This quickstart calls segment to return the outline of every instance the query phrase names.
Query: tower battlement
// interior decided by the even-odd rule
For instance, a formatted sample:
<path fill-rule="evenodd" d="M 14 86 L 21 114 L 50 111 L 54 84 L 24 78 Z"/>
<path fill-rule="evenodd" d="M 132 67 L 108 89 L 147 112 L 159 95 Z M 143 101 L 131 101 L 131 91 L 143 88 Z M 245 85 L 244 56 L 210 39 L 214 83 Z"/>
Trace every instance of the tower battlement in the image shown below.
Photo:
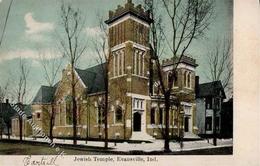
<path fill-rule="evenodd" d="M 127 0 L 127 2 L 124 6 L 118 5 L 116 10 L 114 11 L 109 11 L 109 19 L 105 22 L 108 24 L 116 20 L 117 19 L 122 17 L 128 14 L 131 14 L 149 23 L 153 22 L 152 21 L 150 17 L 150 15 L 149 11 L 145 11 L 141 4 L 140 4 L 136 6 L 134 4 L 132 1 L 133 0 Z"/>
<path fill-rule="evenodd" d="M 184 55 L 181 60 L 180 63 L 184 63 L 195 67 L 199 65 L 196 64 L 196 60 L 188 56 Z M 179 59 L 179 57 L 174 57 L 172 58 L 163 60 L 162 62 L 162 66 L 169 66 L 175 64 L 176 64 Z"/>

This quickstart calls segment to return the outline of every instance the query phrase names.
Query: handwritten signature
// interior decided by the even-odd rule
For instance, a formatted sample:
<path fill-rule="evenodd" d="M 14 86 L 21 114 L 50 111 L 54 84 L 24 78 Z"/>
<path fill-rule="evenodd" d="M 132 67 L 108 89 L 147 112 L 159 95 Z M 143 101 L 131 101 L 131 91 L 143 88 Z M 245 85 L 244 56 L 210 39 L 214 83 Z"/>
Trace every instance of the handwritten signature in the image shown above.
<path fill-rule="evenodd" d="M 25 166 L 29 166 L 27 165 L 34 166 L 59 166 L 55 163 L 56 161 L 58 156 L 52 157 L 46 157 L 44 156 L 39 159 L 33 159 L 31 155 L 26 157 L 25 157 L 23 161 L 24 165 Z"/>

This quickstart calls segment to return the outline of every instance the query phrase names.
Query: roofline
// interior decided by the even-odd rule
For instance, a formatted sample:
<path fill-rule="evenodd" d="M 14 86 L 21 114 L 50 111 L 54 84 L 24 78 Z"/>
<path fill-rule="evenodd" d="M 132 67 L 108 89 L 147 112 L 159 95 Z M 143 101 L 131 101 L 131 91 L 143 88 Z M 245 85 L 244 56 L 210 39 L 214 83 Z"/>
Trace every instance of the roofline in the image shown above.
<path fill-rule="evenodd" d="M 51 102 L 45 103 L 39 102 L 34 102 L 30 105 L 51 105 L 53 103 Z"/>
<path fill-rule="evenodd" d="M 76 75 L 82 84 L 84 88 L 88 88 L 87 87 L 83 81 L 80 76 L 76 70 L 76 68 L 74 68 L 74 70 L 76 74 Z"/>
<path fill-rule="evenodd" d="M 195 63 L 196 64 L 192 64 L 184 62 L 180 62 L 178 65 L 182 63 L 195 67 L 195 68 L 199 66 L 199 65 Z M 178 64 L 176 63 L 170 63 L 172 64 L 163 65 L 162 63 L 162 67 L 166 67 Z"/>
<path fill-rule="evenodd" d="M 105 91 L 100 91 L 102 92 L 98 92 L 87 94 L 88 96 L 92 96 L 104 94 L 107 92 Z"/>
<path fill-rule="evenodd" d="M 153 22 L 153 20 L 149 18 L 146 18 L 140 15 L 139 15 L 132 11 L 130 10 L 128 10 L 124 12 L 117 16 L 111 18 L 105 21 L 105 23 L 109 25 L 110 24 L 118 19 L 119 19 L 123 17 L 128 14 L 130 14 L 142 20 L 143 20 L 149 24 Z"/>
<path fill-rule="evenodd" d="M 219 82 L 221 85 L 223 89 L 224 89 L 220 80 L 215 81 L 209 82 L 199 84 L 200 87 L 200 85 L 211 84 L 217 82 Z"/>

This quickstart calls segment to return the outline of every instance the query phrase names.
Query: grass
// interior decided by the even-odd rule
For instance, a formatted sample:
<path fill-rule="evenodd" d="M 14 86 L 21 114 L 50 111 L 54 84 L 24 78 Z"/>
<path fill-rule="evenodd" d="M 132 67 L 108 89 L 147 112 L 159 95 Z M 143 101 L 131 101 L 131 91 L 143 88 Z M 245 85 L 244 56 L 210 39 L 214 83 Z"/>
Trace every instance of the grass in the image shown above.
<path fill-rule="evenodd" d="M 58 147 L 61 149 L 60 152 L 65 151 L 63 152 L 67 155 L 93 155 L 108 154 L 106 153 L 102 153 L 103 150 L 101 148 L 100 151 L 97 147 L 96 149 L 85 147 L 86 148 L 76 147 L 71 147 L 63 145 L 62 146 L 58 145 L 54 148 L 51 147 L 47 144 L 35 143 L 22 141 L 24 142 L 20 143 L 19 141 L 2 141 L 1 139 L 0 144 L 0 155 L 56 155 L 59 153 L 57 152 L 56 152 L 55 148 Z"/>

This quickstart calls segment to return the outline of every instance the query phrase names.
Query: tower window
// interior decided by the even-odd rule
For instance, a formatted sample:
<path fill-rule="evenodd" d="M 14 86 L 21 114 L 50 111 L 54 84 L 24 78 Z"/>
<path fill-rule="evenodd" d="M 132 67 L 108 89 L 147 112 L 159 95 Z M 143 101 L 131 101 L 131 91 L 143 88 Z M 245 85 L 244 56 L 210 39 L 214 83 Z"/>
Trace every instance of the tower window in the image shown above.
<path fill-rule="evenodd" d="M 172 86 L 177 87 L 178 87 L 178 75 L 175 76 L 174 85 Z"/>
<path fill-rule="evenodd" d="M 191 75 L 189 71 L 188 76 L 188 82 L 187 80 L 188 84 L 187 87 L 191 88 Z"/>
<path fill-rule="evenodd" d="M 141 76 L 144 76 L 144 71 L 145 69 L 144 66 L 145 68 L 144 63 L 145 59 L 144 58 L 144 51 L 136 49 L 134 54 L 133 65 L 133 74 Z"/>
<path fill-rule="evenodd" d="M 192 88 L 191 87 L 192 83 L 191 82 L 191 76 L 192 78 L 191 72 L 189 72 L 185 71 L 184 74 L 184 87 Z"/>
<path fill-rule="evenodd" d="M 115 121 L 116 119 L 116 123 L 122 122 L 123 118 L 123 112 L 121 108 L 119 106 L 116 110 L 115 114 L 116 113 L 115 119 L 116 117 Z"/>
<path fill-rule="evenodd" d="M 187 87 L 187 71 L 185 71 L 184 74 L 184 87 Z"/>
<path fill-rule="evenodd" d="M 139 99 L 135 98 L 134 100 L 133 98 L 133 108 L 137 110 L 143 110 L 144 106 L 145 108 L 144 101 L 143 99 Z"/>
<path fill-rule="evenodd" d="M 125 59 L 124 50 L 119 50 L 114 52 L 113 53 L 113 76 L 115 77 L 120 76 L 124 74 L 125 74 Z"/>

